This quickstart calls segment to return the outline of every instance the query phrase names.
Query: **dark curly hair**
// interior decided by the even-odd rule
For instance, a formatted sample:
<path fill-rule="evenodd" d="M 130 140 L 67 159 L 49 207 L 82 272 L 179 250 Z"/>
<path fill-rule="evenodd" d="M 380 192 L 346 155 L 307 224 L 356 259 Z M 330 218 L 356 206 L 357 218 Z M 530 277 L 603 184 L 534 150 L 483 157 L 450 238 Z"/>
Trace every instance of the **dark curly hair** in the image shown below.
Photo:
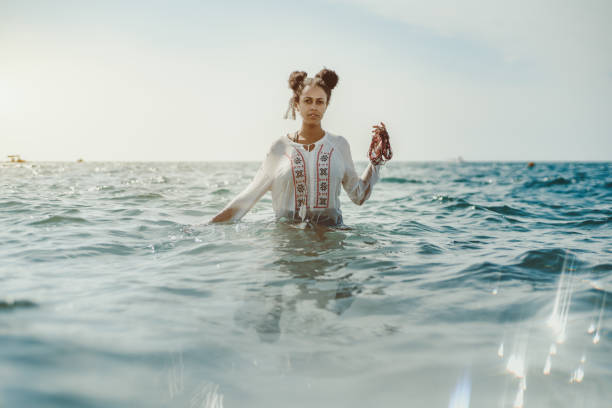
<path fill-rule="evenodd" d="M 299 98 L 305 86 L 311 85 L 312 86 L 317 86 L 323 89 L 326 94 L 328 105 L 331 98 L 331 92 L 337 84 L 339 79 L 337 74 L 332 70 L 325 68 L 323 68 L 320 72 L 316 74 L 314 78 L 307 78 L 307 73 L 303 71 L 295 71 L 290 74 L 289 81 L 289 86 L 294 92 L 293 101 L 295 105 L 299 102 Z"/>

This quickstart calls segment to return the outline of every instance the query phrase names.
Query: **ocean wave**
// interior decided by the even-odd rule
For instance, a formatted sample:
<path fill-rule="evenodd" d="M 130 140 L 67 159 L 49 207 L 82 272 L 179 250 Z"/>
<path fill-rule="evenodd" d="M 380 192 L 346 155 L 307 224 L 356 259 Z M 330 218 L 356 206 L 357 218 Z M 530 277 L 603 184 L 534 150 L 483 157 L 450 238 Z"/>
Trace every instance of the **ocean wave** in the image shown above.
<path fill-rule="evenodd" d="M 66 216 L 56 215 L 43 220 L 33 222 L 27 225 L 38 226 L 38 225 L 61 224 L 86 224 L 91 222 L 83 218 L 79 217 L 70 217 Z"/>
<path fill-rule="evenodd" d="M 522 221 L 509 217 L 509 215 L 529 217 L 530 213 L 507 206 L 490 206 L 490 207 L 473 204 L 465 200 L 461 200 L 456 203 L 444 207 L 445 210 L 452 211 L 465 209 L 478 210 L 470 214 L 470 218 L 482 218 L 484 213 L 477 211 L 489 211 L 495 213 L 495 216 L 490 215 L 483 218 L 485 222 L 489 222 L 494 224 L 498 224 L 506 221 L 514 224 L 518 223 L 522 223 Z M 500 214 L 503 217 L 499 217 Z"/>
<path fill-rule="evenodd" d="M 199 255 L 203 254 L 208 253 L 215 250 L 215 249 L 219 249 L 219 246 L 213 243 L 207 243 L 199 245 L 197 247 L 191 248 L 185 250 L 180 253 L 180 256 L 192 255 Z"/>
<path fill-rule="evenodd" d="M 556 186 L 563 186 L 572 184 L 574 180 L 567 179 L 563 177 L 555 177 L 557 178 L 550 179 L 546 178 L 542 180 L 532 180 L 525 183 L 523 185 L 524 188 L 536 188 Z"/>
<path fill-rule="evenodd" d="M 451 211 L 454 210 L 463 209 L 473 207 L 475 207 L 475 205 L 460 197 L 455 197 L 447 195 L 435 195 L 432 197 L 432 201 L 440 203 L 451 203 L 443 207 L 446 209 Z"/>
<path fill-rule="evenodd" d="M 439 254 L 443 252 L 444 252 L 442 248 L 434 244 L 427 242 L 423 242 L 419 244 L 419 248 L 418 253 L 426 255 Z"/>
<path fill-rule="evenodd" d="M 527 217 L 531 217 L 533 215 L 525 211 L 518 209 L 512 207 L 507 205 L 503 205 L 501 206 L 488 206 L 482 207 L 488 210 L 502 215 L 507 215 Z"/>
<path fill-rule="evenodd" d="M 595 272 L 608 272 L 612 271 L 612 264 L 607 263 L 605 264 L 600 264 L 596 265 L 591 269 Z"/>
<path fill-rule="evenodd" d="M 0 208 L 4 208 L 20 206 L 25 205 L 25 203 L 19 201 L 15 201 L 14 200 L 10 201 L 0 202 Z"/>
<path fill-rule="evenodd" d="M 120 213 L 123 215 L 127 217 L 134 217 L 143 214 L 144 211 L 140 209 L 130 208 L 117 208 L 119 209 L 114 209 L 110 210 L 110 212 L 115 213 Z"/>
<path fill-rule="evenodd" d="M 191 297 L 204 298 L 212 296 L 212 292 L 208 290 L 199 289 L 191 287 L 181 287 L 160 286 L 155 289 L 161 292 L 169 293 L 174 294 L 180 296 L 187 296 Z"/>
<path fill-rule="evenodd" d="M 611 221 L 612 223 L 612 217 L 608 217 L 604 219 L 597 219 L 587 220 L 579 222 L 576 226 L 580 228 L 600 227 L 601 226 L 608 225 Z"/>
<path fill-rule="evenodd" d="M 533 217 L 533 215 L 529 212 L 506 205 L 496 206 L 485 206 L 474 204 L 462 198 L 458 198 L 445 196 L 434 196 L 434 201 L 445 202 L 453 203 L 444 207 L 447 210 L 451 211 L 469 208 L 476 210 L 486 210 L 505 216 Z M 493 222 L 500 222 L 496 219 L 492 219 Z M 520 222 L 517 220 L 511 220 L 511 222 Z"/>
<path fill-rule="evenodd" d="M 451 195 L 440 194 L 436 194 L 432 196 L 432 200 L 434 201 L 443 202 L 441 203 L 460 201 L 465 201 L 462 199 L 457 197 L 449 196 Z"/>
<path fill-rule="evenodd" d="M 9 201 L 0 203 L 0 209 L 3 213 L 8 214 L 19 214 L 24 213 L 33 212 L 33 210 L 28 204 L 24 202 L 14 201 Z"/>
<path fill-rule="evenodd" d="M 488 216 L 483 219 L 486 223 L 495 224 L 500 224 L 504 222 L 503 218 L 496 216 Z M 475 216 L 471 218 L 476 218 L 476 216 Z"/>
<path fill-rule="evenodd" d="M 159 199 L 163 199 L 165 197 L 161 194 L 157 193 L 145 193 L 141 194 L 131 195 L 115 197 L 110 198 L 110 200 L 117 201 L 126 201 L 131 200 L 142 201 L 146 201 Z"/>
<path fill-rule="evenodd" d="M 566 268 L 579 269 L 586 265 L 585 263 L 576 258 L 572 253 L 568 253 L 566 250 L 556 248 L 552 249 L 529 250 L 518 257 L 519 263 L 513 265 L 520 268 L 534 270 L 539 272 L 559 274 Z"/>
<path fill-rule="evenodd" d="M 4 300 L 0 299 L 0 311 L 11 311 L 20 308 L 31 308 L 39 306 L 36 303 L 29 300 L 16 300 L 6 299 Z"/>
<path fill-rule="evenodd" d="M 207 215 L 209 214 L 205 212 L 200 210 L 185 209 L 187 210 L 183 210 L 182 213 L 183 215 L 194 216 L 202 217 Z"/>
<path fill-rule="evenodd" d="M 489 288 L 492 283 L 511 281 L 516 281 L 524 283 L 543 282 L 550 282 L 557 279 L 558 275 L 563 271 L 578 272 L 585 272 L 589 270 L 586 263 L 578 259 L 574 254 L 562 249 L 555 248 L 551 249 L 528 250 L 516 258 L 516 263 L 502 264 L 486 261 L 471 265 L 447 278 L 428 283 L 424 286 L 440 289 L 445 289 L 460 286 L 484 287 Z"/>
<path fill-rule="evenodd" d="M 80 257 L 87 257 L 101 255 L 114 255 L 125 256 L 133 254 L 136 250 L 134 248 L 125 245 L 112 243 L 99 243 L 101 244 L 81 246 L 69 252 L 75 252 Z"/>
<path fill-rule="evenodd" d="M 511 266 L 485 261 L 470 266 L 457 272 L 448 278 L 438 280 L 433 282 L 428 282 L 422 286 L 429 287 L 437 290 L 442 289 L 448 289 L 458 287 L 475 287 L 479 288 L 484 287 L 488 288 L 499 282 L 514 280 L 523 280 L 526 276 L 525 272 L 512 268 Z"/>
<path fill-rule="evenodd" d="M 612 221 L 612 217 L 605 217 L 607 218 L 595 219 L 589 219 L 580 221 L 560 222 L 537 222 L 535 225 L 542 227 L 547 227 L 560 228 L 558 227 L 567 228 L 589 229 L 596 228 L 607 225 Z"/>
<path fill-rule="evenodd" d="M 380 182 L 385 183 L 393 183 L 406 184 L 404 183 L 413 184 L 421 184 L 425 183 L 422 180 L 410 179 L 399 177 L 385 177 L 380 180 Z"/>
<path fill-rule="evenodd" d="M 11 253 L 12 259 L 26 259 L 30 262 L 38 263 L 47 262 L 53 262 L 71 259 L 76 259 L 110 255 L 121 256 L 133 255 L 138 252 L 142 253 L 143 244 L 137 248 L 131 246 L 115 243 L 99 243 L 97 244 L 85 245 L 72 247 L 62 246 L 57 246 L 51 249 L 29 248 Z"/>
<path fill-rule="evenodd" d="M 474 239 L 472 240 L 454 240 L 451 242 L 453 246 L 457 247 L 461 249 L 479 249 L 484 245 L 487 243 L 484 241 Z"/>
<path fill-rule="evenodd" d="M 164 226 L 175 226 L 177 227 L 182 225 L 173 221 L 161 219 L 155 220 L 146 219 L 141 221 L 151 225 Z"/>
<path fill-rule="evenodd" d="M 467 201 L 462 199 L 458 199 L 456 203 L 449 205 L 448 205 L 444 207 L 445 209 L 451 211 L 463 209 L 468 208 L 472 208 L 476 210 L 477 206 Z"/>
<path fill-rule="evenodd" d="M 394 233 L 399 233 L 404 234 L 408 232 L 418 233 L 423 232 L 443 232 L 429 225 L 423 224 L 413 220 L 408 220 L 410 221 L 405 221 L 401 223 L 391 231 Z"/>
<path fill-rule="evenodd" d="M 561 213 L 563 216 L 570 217 L 581 217 L 586 215 L 587 214 L 595 214 L 607 216 L 612 216 L 612 210 L 608 209 L 600 209 L 584 208 L 586 209 L 574 210 L 564 211 Z"/>

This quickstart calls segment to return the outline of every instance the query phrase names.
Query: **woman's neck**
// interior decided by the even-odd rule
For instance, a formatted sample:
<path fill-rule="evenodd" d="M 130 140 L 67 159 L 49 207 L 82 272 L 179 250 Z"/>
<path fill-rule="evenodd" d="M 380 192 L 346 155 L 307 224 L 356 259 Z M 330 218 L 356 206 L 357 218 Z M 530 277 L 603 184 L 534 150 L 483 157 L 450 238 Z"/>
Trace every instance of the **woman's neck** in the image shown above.
<path fill-rule="evenodd" d="M 322 138 L 326 134 L 323 130 L 320 125 L 306 125 L 302 124 L 302 127 L 299 133 L 299 137 L 298 141 L 301 143 L 310 144 L 315 142 Z"/>

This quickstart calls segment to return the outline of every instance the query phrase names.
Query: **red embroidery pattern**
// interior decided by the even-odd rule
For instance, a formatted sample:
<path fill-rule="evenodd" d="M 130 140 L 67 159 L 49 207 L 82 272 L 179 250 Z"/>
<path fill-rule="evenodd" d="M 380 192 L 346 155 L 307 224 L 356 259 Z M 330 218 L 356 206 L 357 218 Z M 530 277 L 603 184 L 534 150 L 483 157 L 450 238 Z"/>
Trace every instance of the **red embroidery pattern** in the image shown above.
<path fill-rule="evenodd" d="M 287 156 L 289 159 L 291 164 L 293 176 L 295 199 L 295 210 L 296 214 L 299 213 L 299 209 L 304 205 L 308 206 L 308 193 L 305 161 L 303 155 L 298 150 L 294 148 L 291 157 Z"/>
<path fill-rule="evenodd" d="M 315 208 L 328 208 L 329 206 L 330 175 L 331 167 L 330 165 L 331 161 L 331 156 L 333 152 L 333 148 L 324 149 L 325 145 L 322 144 L 317 154 L 317 190 Z"/>

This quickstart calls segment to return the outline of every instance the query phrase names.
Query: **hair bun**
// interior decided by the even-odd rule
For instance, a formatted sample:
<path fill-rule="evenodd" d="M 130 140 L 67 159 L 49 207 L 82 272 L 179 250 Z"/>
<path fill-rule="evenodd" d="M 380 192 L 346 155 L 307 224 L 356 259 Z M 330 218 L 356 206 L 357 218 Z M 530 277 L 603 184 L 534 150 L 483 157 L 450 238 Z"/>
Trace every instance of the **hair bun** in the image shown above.
<path fill-rule="evenodd" d="M 289 87 L 295 91 L 296 91 L 301 83 L 303 83 L 307 76 L 307 73 L 303 71 L 295 71 L 290 74 L 289 81 Z"/>
<path fill-rule="evenodd" d="M 318 77 L 322 79 L 325 84 L 330 90 L 334 89 L 337 84 L 339 79 L 337 73 L 336 75 L 335 71 L 324 68 L 318 73 L 317 73 L 315 77 Z"/>

